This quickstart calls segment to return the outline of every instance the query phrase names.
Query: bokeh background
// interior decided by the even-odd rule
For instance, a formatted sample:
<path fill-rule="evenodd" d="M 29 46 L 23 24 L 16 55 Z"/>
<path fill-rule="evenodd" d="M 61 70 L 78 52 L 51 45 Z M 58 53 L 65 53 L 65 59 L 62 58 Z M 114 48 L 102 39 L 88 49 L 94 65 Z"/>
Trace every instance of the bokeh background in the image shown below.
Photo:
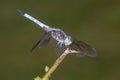
<path fill-rule="evenodd" d="M 18 14 L 17 10 L 20 9 L 26 12 L 45 23 L 52 27 L 59 28 L 63 29 L 66 33 L 70 34 L 80 40 L 84 41 L 93 45 L 97 50 L 98 55 L 96 58 L 84 57 L 77 57 L 72 55 L 68 55 L 65 59 L 51 76 L 50 80 L 120 80 L 120 1 L 118 0 L 24 0 L 0 0 L 0 79 L 3 80 L 32 80 L 37 76 L 41 76 L 41 77 L 45 74 L 44 69 L 46 65 L 51 66 L 56 59 L 58 58 L 54 50 L 54 48 L 55 44 L 50 44 L 45 47 L 41 49 L 36 49 L 31 55 L 29 51 L 34 44 L 40 37 L 44 32 L 44 31 L 37 26 L 37 25 Z"/>

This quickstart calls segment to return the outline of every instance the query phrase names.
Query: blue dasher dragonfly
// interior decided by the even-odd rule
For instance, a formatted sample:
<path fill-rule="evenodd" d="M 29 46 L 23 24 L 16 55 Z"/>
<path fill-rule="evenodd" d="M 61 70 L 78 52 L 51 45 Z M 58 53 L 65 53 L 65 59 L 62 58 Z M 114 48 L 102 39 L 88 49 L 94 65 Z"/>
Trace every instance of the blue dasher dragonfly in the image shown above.
<path fill-rule="evenodd" d="M 86 55 L 91 57 L 95 57 L 96 55 L 96 49 L 88 44 L 84 42 L 75 40 L 70 36 L 66 34 L 65 33 L 64 31 L 58 28 L 54 28 L 50 27 L 49 26 L 45 24 L 40 21 L 39 21 L 35 18 L 21 10 L 18 10 L 18 11 L 21 15 L 37 24 L 39 26 L 46 31 L 34 46 L 32 47 L 31 52 L 38 46 L 40 48 L 44 47 L 46 45 L 53 39 L 55 39 L 57 42 L 55 49 L 58 53 L 64 52 L 66 49 L 69 49 L 69 51 L 72 55 L 73 54 L 80 56 L 84 56 Z"/>

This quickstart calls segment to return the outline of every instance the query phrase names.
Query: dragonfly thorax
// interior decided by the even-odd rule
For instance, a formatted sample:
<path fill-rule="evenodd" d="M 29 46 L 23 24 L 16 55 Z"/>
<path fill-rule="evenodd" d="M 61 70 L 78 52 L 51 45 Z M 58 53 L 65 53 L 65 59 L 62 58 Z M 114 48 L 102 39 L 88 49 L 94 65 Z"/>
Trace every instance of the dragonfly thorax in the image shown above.
<path fill-rule="evenodd" d="M 63 30 L 52 28 L 54 29 L 50 30 L 51 36 L 56 40 L 61 43 L 63 43 L 66 38 L 66 33 L 65 35 L 64 31 L 61 31 Z"/>

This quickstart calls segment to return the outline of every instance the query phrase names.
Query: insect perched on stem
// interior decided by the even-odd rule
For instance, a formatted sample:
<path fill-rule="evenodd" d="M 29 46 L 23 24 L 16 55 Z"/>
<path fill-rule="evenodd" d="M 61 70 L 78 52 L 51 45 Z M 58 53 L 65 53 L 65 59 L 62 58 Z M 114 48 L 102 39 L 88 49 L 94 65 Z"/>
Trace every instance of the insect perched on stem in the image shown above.
<path fill-rule="evenodd" d="M 38 46 L 40 48 L 44 47 L 46 45 L 53 39 L 55 39 L 57 42 L 55 49 L 58 53 L 64 52 L 66 49 L 69 49 L 69 53 L 74 54 L 80 56 L 84 56 L 86 55 L 92 57 L 96 57 L 96 49 L 88 44 L 84 42 L 80 41 L 77 41 L 75 40 L 70 36 L 66 34 L 65 33 L 63 30 L 57 28 L 53 28 L 45 24 L 40 21 L 39 21 L 35 18 L 28 14 L 20 10 L 17 11 L 23 16 L 32 21 L 38 25 L 40 26 L 40 28 L 44 29 L 46 31 L 34 46 L 32 47 L 31 52 Z"/>

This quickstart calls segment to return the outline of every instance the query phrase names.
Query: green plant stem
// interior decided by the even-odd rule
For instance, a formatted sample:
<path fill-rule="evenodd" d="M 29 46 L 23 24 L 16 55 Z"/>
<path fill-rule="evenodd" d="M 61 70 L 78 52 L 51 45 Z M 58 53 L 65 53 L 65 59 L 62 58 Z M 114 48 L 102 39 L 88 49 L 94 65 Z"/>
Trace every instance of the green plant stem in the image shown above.
<path fill-rule="evenodd" d="M 62 54 L 61 56 L 57 58 L 57 59 L 54 63 L 53 65 L 44 76 L 42 79 L 43 80 L 47 80 L 50 76 L 56 69 L 59 65 L 64 59 L 69 52 L 68 53 L 68 49 L 66 49 Z"/>

